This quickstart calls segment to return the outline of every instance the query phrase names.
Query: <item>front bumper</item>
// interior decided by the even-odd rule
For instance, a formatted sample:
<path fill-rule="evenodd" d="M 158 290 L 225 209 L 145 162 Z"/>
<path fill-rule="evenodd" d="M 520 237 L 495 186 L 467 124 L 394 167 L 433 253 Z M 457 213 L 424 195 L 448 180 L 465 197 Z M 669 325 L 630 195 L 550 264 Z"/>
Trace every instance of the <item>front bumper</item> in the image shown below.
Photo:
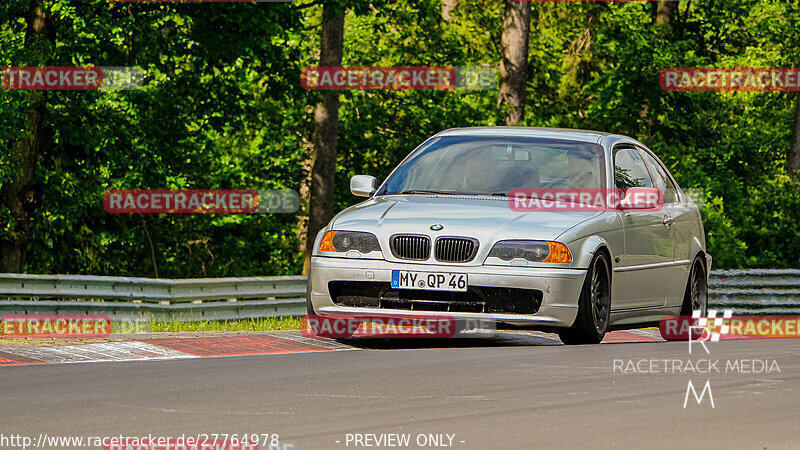
<path fill-rule="evenodd" d="M 445 314 L 456 319 L 473 319 L 486 320 L 515 325 L 538 326 L 558 326 L 563 327 L 572 325 L 576 317 L 578 306 L 578 299 L 587 271 L 583 269 L 555 269 L 506 266 L 470 266 L 400 263 L 375 260 L 321 257 L 315 256 L 311 259 L 309 297 L 316 314 L 347 314 L 437 316 Z M 345 306 L 335 304 L 328 289 L 331 281 L 391 282 L 392 270 L 467 273 L 470 286 L 531 289 L 543 292 L 541 306 L 535 314 L 520 314 L 465 312 L 450 312 Z"/>

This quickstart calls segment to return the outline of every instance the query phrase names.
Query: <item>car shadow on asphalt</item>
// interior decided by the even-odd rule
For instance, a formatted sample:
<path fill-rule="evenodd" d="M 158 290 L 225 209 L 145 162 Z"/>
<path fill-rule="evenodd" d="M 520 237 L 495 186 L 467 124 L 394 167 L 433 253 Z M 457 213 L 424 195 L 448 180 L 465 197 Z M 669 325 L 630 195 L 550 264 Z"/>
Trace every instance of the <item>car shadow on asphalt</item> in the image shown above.
<path fill-rule="evenodd" d="M 448 348 L 493 347 L 546 346 L 563 345 L 556 334 L 546 333 L 538 331 L 504 330 L 497 331 L 477 331 L 462 333 L 450 338 L 413 338 L 407 337 L 385 338 L 362 338 L 338 339 L 339 342 L 352 347 L 381 350 L 386 349 Z M 641 344 L 659 342 L 664 342 L 656 330 L 652 329 L 638 330 L 614 331 L 608 333 L 601 344 Z"/>
<path fill-rule="evenodd" d="M 363 338 L 337 339 L 341 343 L 358 348 L 380 350 L 401 349 L 438 348 L 464 348 L 497 347 L 536 346 L 544 346 L 563 345 L 555 334 L 550 334 L 538 332 L 511 332 L 499 331 L 497 332 L 478 332 L 462 333 L 452 338 L 412 338 L 408 337 L 386 338 Z"/>

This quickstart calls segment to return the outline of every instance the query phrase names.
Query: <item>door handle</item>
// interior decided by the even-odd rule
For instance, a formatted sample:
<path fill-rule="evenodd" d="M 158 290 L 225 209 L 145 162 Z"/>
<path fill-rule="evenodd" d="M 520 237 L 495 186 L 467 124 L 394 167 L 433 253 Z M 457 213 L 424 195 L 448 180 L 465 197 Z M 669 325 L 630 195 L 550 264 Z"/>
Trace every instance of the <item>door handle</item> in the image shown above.
<path fill-rule="evenodd" d="M 669 226 L 674 222 L 674 218 L 673 218 L 669 216 L 665 216 L 662 222 L 664 225 Z"/>

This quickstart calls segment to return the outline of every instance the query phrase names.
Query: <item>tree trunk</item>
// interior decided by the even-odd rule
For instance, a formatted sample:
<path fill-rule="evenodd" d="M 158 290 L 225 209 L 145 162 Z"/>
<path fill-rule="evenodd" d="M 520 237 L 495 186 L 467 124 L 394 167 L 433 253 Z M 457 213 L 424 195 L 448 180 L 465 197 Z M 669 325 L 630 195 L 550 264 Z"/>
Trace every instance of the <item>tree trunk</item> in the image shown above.
<path fill-rule="evenodd" d="M 14 221 L 10 234 L 7 238 L 0 239 L 0 272 L 23 273 L 31 219 L 35 211 L 39 193 L 35 190 L 33 183 L 40 152 L 43 132 L 44 118 L 47 105 L 47 91 L 32 91 L 27 94 L 33 104 L 28 116 L 26 133 L 18 142 L 12 145 L 11 152 L 15 155 L 19 165 L 18 171 L 0 187 L 0 205 L 7 207 Z M 27 24 L 25 40 L 25 46 L 32 49 L 31 54 L 38 59 L 42 56 L 40 52 L 39 42 L 43 40 L 54 40 L 54 31 L 50 19 L 43 10 L 43 0 L 31 0 L 26 20 Z"/>
<path fill-rule="evenodd" d="M 442 6 L 441 10 L 443 19 L 448 22 L 452 22 L 454 18 L 452 13 L 458 5 L 459 0 L 442 0 Z"/>
<path fill-rule="evenodd" d="M 300 208 L 296 216 L 297 224 L 297 233 L 299 244 L 297 249 L 300 254 L 306 254 L 308 221 L 309 217 L 308 213 L 310 201 L 311 167 L 312 165 L 311 156 L 313 156 L 313 142 L 304 137 L 302 140 L 302 147 L 305 154 L 310 155 L 302 162 L 301 171 L 301 178 L 298 191 L 300 199 Z"/>
<path fill-rule="evenodd" d="M 327 225 L 334 213 L 334 188 L 337 148 L 339 96 L 338 90 L 325 93 L 323 100 L 316 105 L 314 129 L 310 195 L 310 207 L 306 243 L 306 252 L 302 274 L 308 274 L 310 259 L 317 233 Z M 344 11 L 333 16 L 333 6 L 327 1 L 323 7 L 323 17 L 331 19 L 323 23 L 321 31 L 321 43 L 320 66 L 341 66 L 343 53 Z"/>
<path fill-rule="evenodd" d="M 789 174 L 796 175 L 800 174 L 800 94 L 797 93 L 793 127 L 789 153 L 787 159 L 787 167 Z"/>
<path fill-rule="evenodd" d="M 505 0 L 505 13 L 501 40 L 502 46 L 502 54 L 500 70 L 500 81 L 498 106 L 504 109 L 510 106 L 506 111 L 505 125 L 515 125 L 524 119 L 524 112 L 527 89 L 528 43 L 529 36 L 531 7 L 529 1 Z"/>
<path fill-rule="evenodd" d="M 657 11 L 656 24 L 661 25 L 671 25 L 675 17 L 679 1 L 669 0 L 660 0 L 657 7 Z"/>
<path fill-rule="evenodd" d="M 659 0 L 656 6 L 656 12 L 655 25 L 661 29 L 667 39 L 671 36 L 677 12 L 678 2 L 671 0 Z M 651 98 L 644 96 L 641 107 L 639 110 L 640 123 L 645 124 L 647 128 L 640 132 L 643 139 L 648 140 L 652 135 L 652 133 L 656 126 L 657 112 L 651 107 L 651 103 L 657 105 L 657 102 L 651 102 Z M 623 130 L 627 133 L 632 134 L 636 134 L 637 130 L 632 129 L 630 130 Z"/>

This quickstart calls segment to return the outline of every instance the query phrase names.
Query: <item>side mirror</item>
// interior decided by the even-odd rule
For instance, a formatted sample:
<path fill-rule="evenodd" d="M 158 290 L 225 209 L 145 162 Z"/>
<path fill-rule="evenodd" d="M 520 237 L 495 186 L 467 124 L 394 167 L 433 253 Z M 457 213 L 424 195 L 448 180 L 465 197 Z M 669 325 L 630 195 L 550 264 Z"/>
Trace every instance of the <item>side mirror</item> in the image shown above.
<path fill-rule="evenodd" d="M 367 175 L 354 175 L 350 181 L 350 188 L 351 192 L 354 196 L 365 197 L 370 197 L 377 191 L 377 180 L 375 177 Z"/>
<path fill-rule="evenodd" d="M 623 210 L 655 210 L 659 209 L 663 206 L 664 202 L 663 194 L 659 189 L 642 187 L 631 187 L 621 192 L 625 195 L 620 199 L 619 208 Z"/>

